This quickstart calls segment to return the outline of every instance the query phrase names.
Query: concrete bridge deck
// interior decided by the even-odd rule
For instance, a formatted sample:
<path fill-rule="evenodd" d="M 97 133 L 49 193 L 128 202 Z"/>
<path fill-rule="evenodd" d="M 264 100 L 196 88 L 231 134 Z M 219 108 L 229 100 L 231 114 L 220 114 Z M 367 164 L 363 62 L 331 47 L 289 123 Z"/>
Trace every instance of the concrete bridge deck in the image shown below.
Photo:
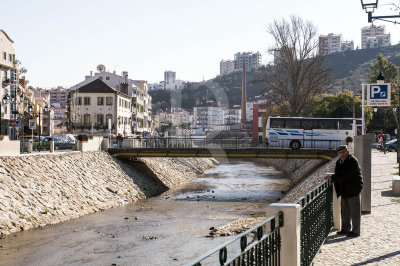
<path fill-rule="evenodd" d="M 290 149 L 258 148 L 243 148 L 239 149 L 231 148 L 217 148 L 213 147 L 211 148 L 109 148 L 108 152 L 118 158 L 151 157 L 215 157 L 238 158 L 273 158 L 308 159 L 320 159 L 331 160 L 337 156 L 335 150 L 325 149 L 304 149 L 294 150 Z"/>

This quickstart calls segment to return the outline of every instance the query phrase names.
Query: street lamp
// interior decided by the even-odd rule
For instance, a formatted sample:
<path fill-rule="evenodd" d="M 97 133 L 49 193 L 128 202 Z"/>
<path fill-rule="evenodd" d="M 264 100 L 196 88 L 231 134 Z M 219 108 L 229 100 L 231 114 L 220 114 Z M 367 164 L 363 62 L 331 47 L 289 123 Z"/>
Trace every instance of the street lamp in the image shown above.
<path fill-rule="evenodd" d="M 399 22 L 395 21 L 390 21 L 386 19 L 391 18 L 400 18 L 400 15 L 379 16 L 372 16 L 372 14 L 378 6 L 378 0 L 361 0 L 361 3 L 362 7 L 368 15 L 368 22 L 371 23 L 375 20 L 380 20 L 397 24 Z"/>
<path fill-rule="evenodd" d="M 2 125 L 1 116 L 2 106 L 7 106 L 9 98 L 9 95 L 6 94 L 2 99 L 0 103 L 0 135 L 2 135 Z"/>

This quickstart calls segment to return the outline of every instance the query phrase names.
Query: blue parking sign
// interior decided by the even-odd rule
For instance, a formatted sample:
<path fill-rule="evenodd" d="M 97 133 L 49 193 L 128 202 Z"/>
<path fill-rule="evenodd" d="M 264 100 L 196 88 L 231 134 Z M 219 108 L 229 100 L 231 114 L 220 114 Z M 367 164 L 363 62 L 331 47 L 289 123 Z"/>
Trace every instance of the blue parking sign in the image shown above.
<path fill-rule="evenodd" d="M 390 106 L 391 104 L 391 88 L 390 83 L 386 83 L 384 84 L 367 84 L 367 106 Z"/>

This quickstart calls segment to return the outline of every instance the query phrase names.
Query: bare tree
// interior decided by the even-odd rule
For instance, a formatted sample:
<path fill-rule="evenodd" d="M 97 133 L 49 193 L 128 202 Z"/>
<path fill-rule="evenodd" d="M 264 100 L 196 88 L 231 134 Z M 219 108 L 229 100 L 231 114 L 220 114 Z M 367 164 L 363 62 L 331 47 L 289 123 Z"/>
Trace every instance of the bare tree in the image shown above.
<path fill-rule="evenodd" d="M 270 50 L 274 53 L 274 65 L 270 71 L 266 71 L 265 80 L 267 82 L 266 95 L 268 101 L 278 107 L 282 115 L 298 116 L 308 112 L 313 96 L 324 92 L 331 87 L 330 73 L 330 69 L 324 65 L 324 55 L 318 52 L 318 45 L 317 30 L 310 22 L 306 22 L 297 16 L 292 16 L 289 22 L 284 19 L 280 21 L 275 20 L 267 29 L 268 33 L 272 35 L 275 41 L 274 48 Z"/>

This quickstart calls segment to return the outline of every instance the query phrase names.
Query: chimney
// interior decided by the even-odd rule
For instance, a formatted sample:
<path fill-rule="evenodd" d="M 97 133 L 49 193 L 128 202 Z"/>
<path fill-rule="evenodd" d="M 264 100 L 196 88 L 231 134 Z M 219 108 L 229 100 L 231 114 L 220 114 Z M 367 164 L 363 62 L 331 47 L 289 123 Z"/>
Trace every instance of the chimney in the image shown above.
<path fill-rule="evenodd" d="M 242 130 L 245 122 L 246 124 L 246 71 L 245 60 L 243 60 L 242 77 L 242 91 L 241 108 L 241 118 Z"/>
<path fill-rule="evenodd" d="M 124 82 L 127 83 L 128 83 L 128 72 L 127 71 L 123 71 L 122 74 L 123 74 Z"/>
<path fill-rule="evenodd" d="M 90 71 L 90 77 L 94 76 L 93 75 L 93 71 Z"/>

